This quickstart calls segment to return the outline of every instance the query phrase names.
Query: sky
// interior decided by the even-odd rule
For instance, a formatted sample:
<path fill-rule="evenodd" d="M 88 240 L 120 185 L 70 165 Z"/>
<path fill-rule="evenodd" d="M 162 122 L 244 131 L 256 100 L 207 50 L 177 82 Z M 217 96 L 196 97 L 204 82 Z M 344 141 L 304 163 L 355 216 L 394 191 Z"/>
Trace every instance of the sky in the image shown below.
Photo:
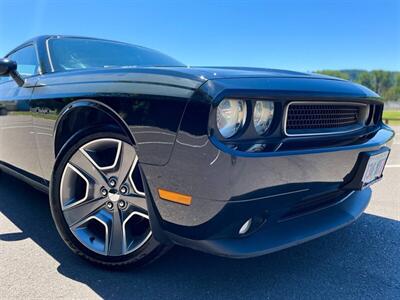
<path fill-rule="evenodd" d="M 400 71 L 400 0 L 230 0 L 221 1 L 215 0 L 146 0 L 112 0 L 0 0 L 0 56 L 4 56 L 10 50 L 34 36 L 46 34 L 62 34 L 98 37 L 122 41 L 145 46 L 159 50 L 191 66 L 243 66 L 276 68 L 303 71 L 312 71 L 326 69 L 379 69 Z"/>

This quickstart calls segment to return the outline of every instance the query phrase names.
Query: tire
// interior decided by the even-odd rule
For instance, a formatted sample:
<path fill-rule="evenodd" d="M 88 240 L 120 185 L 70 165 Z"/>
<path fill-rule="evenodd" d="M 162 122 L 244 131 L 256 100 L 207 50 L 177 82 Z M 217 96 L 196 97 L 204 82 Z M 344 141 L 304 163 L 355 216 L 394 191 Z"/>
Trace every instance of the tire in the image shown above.
<path fill-rule="evenodd" d="M 106 267 L 141 266 L 153 261 L 164 253 L 169 247 L 158 242 L 153 236 L 148 218 L 146 200 L 137 161 L 137 156 L 134 148 L 127 137 L 119 133 L 108 131 L 93 133 L 93 129 L 74 136 L 62 149 L 56 160 L 50 185 L 50 208 L 57 229 L 62 239 L 73 252 L 89 261 Z M 116 159 L 110 159 L 114 154 Z"/>

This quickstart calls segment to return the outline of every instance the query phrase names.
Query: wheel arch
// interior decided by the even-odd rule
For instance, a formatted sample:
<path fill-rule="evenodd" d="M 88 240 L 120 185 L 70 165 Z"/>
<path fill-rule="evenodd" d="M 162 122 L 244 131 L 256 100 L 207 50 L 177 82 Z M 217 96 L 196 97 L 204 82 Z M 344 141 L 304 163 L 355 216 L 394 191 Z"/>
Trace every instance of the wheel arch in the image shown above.
<path fill-rule="evenodd" d="M 53 145 L 54 149 L 54 153 L 56 157 L 61 151 L 63 147 L 67 144 L 69 140 L 82 130 L 92 127 L 99 126 L 103 127 L 107 125 L 127 136 L 133 145 L 136 145 L 136 141 L 124 120 L 119 116 L 117 112 L 110 107 L 98 101 L 90 99 L 81 99 L 72 102 L 65 107 L 63 109 L 60 113 L 54 127 L 54 140 Z"/>
<path fill-rule="evenodd" d="M 72 102 L 61 111 L 54 128 L 54 153 L 56 157 L 64 155 L 68 149 L 68 145 L 88 133 L 92 131 L 93 127 L 97 127 L 101 130 L 110 130 L 115 132 L 115 128 L 120 133 L 126 135 L 133 145 L 137 145 L 135 139 L 128 126 L 122 118 L 110 107 L 98 101 L 89 99 L 83 99 Z M 157 240 L 167 245 L 171 244 L 170 240 L 164 234 L 159 223 L 160 217 L 153 200 L 143 169 L 141 168 L 141 173 L 147 200 L 151 226 L 154 235 Z M 79 114 L 78 120 L 83 120 L 83 122 L 74 122 Z M 87 118 L 80 115 L 82 114 L 85 116 L 90 115 L 93 119 Z M 107 122 L 112 128 L 106 126 Z M 68 127 L 68 124 L 72 124 L 72 127 Z M 53 181 L 53 173 L 50 185 Z M 81 126 L 82 123 L 86 126 Z M 56 162 L 55 168 L 57 164 L 57 159 Z"/>

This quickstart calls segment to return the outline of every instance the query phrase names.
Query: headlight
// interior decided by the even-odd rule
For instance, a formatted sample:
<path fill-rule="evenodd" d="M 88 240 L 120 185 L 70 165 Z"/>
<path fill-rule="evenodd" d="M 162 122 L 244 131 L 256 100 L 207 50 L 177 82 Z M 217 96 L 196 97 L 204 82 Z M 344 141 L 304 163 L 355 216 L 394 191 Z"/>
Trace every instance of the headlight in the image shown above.
<path fill-rule="evenodd" d="M 217 126 L 219 131 L 224 138 L 229 138 L 235 135 L 243 126 L 245 122 L 246 116 L 246 105 L 245 101 L 241 100 L 231 99 L 225 99 L 218 104 L 217 113 Z"/>
<path fill-rule="evenodd" d="M 254 125 L 256 132 L 260 135 L 264 134 L 267 131 L 271 124 L 273 119 L 274 109 L 274 103 L 270 101 L 256 101 L 254 108 L 253 119 Z"/>

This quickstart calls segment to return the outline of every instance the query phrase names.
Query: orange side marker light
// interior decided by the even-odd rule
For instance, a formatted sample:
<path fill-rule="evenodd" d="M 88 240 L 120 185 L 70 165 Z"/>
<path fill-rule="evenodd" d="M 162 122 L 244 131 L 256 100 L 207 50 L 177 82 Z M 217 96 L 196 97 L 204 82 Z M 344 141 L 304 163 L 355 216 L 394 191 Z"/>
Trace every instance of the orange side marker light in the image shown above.
<path fill-rule="evenodd" d="M 181 194 L 169 191 L 162 189 L 158 189 L 158 192 L 161 199 L 177 203 L 185 205 L 191 205 L 192 200 L 192 196 Z"/>

